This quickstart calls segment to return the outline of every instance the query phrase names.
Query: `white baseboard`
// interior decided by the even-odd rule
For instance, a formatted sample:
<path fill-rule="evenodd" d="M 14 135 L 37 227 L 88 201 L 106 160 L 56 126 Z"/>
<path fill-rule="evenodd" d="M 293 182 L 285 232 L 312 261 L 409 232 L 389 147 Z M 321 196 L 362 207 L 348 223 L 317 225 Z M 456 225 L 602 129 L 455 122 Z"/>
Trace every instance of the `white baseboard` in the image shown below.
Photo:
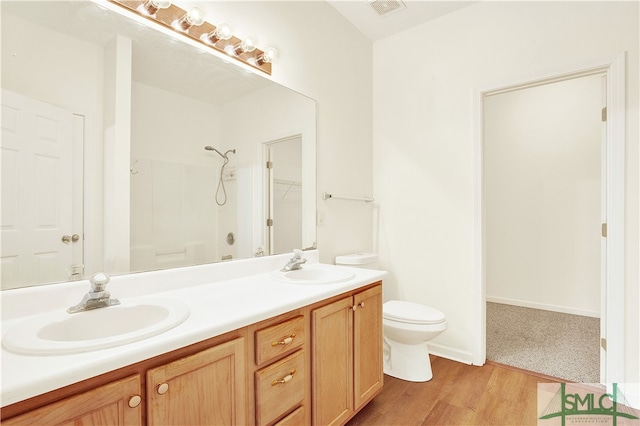
<path fill-rule="evenodd" d="M 600 312 L 596 311 L 591 311 L 573 308 L 564 306 L 539 303 L 527 301 L 497 297 L 486 295 L 486 302 L 491 302 L 512 305 L 543 310 L 564 313 L 584 316 L 600 318 Z"/>
<path fill-rule="evenodd" d="M 437 356 L 470 365 L 472 364 L 472 355 L 470 352 L 464 351 L 435 343 L 428 342 L 427 345 L 429 353 Z"/>

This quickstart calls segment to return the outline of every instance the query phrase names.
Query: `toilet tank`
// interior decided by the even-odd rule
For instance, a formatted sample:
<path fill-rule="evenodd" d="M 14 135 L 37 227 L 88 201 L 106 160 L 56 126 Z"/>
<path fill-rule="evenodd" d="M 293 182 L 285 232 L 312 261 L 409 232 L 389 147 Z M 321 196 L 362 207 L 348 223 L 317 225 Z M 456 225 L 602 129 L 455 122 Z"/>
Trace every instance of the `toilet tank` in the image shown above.
<path fill-rule="evenodd" d="M 341 265 L 369 269 L 378 269 L 378 255 L 373 253 L 356 253 L 350 254 L 335 257 L 335 265 Z"/>

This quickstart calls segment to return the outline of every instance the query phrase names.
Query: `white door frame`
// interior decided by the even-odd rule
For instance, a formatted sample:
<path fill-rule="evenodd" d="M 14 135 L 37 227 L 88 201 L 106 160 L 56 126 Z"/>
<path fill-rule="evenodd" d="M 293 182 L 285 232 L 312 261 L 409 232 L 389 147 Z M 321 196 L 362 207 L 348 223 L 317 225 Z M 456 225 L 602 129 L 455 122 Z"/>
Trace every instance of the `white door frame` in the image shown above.
<path fill-rule="evenodd" d="M 607 226 L 606 253 L 603 292 L 607 299 L 602 304 L 605 308 L 605 336 L 607 340 L 607 353 L 602 370 L 605 374 L 600 381 L 605 383 L 624 382 L 624 244 L 625 130 L 625 52 L 619 52 L 592 62 L 530 77 L 495 85 L 474 91 L 474 173 L 473 206 L 473 266 L 472 273 L 474 309 L 474 348 L 473 365 L 484 365 L 486 358 L 486 277 L 484 252 L 485 238 L 483 202 L 483 99 L 485 95 L 529 87 L 561 80 L 600 73 L 607 73 L 607 88 L 606 171 L 605 176 L 607 188 L 606 198 Z"/>

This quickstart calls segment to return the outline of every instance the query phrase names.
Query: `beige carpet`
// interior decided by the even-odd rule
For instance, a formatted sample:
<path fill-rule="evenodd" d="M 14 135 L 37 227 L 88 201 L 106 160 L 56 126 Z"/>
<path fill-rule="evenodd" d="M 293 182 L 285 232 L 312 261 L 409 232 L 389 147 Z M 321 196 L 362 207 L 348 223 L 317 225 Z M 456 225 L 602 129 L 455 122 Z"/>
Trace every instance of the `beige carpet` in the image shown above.
<path fill-rule="evenodd" d="M 560 313 L 496 303 L 487 302 L 487 359 L 496 362 L 560 378 L 571 382 L 594 383 L 599 382 L 600 351 L 599 347 L 600 331 L 600 319 L 596 318 Z"/>

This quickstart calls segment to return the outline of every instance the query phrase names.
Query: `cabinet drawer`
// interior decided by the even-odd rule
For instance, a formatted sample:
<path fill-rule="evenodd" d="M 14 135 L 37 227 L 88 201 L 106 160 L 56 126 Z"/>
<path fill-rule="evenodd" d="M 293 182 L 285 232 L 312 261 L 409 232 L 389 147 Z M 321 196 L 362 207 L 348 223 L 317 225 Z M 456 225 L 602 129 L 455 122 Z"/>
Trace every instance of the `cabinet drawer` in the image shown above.
<path fill-rule="evenodd" d="M 303 350 L 299 351 L 275 363 L 260 370 L 255 373 L 256 415 L 256 422 L 259 426 L 266 425 L 302 403 L 305 396 L 305 375 Z"/>
<path fill-rule="evenodd" d="M 283 322 L 260 330 L 255 333 L 256 345 L 256 364 L 260 365 L 267 361 L 301 346 L 304 342 L 304 316 L 299 316 Z"/>
<path fill-rule="evenodd" d="M 305 424 L 305 413 L 304 406 L 301 406 L 291 413 L 273 425 L 276 426 L 297 426 Z"/>

